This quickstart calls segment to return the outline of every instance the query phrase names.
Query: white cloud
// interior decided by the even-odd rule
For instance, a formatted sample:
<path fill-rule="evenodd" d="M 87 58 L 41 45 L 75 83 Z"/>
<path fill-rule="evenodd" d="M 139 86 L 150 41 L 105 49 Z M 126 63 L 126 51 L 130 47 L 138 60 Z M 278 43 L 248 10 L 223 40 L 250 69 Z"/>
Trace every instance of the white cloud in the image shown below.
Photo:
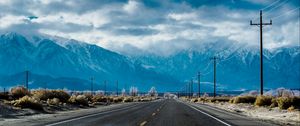
<path fill-rule="evenodd" d="M 231 41 L 236 42 L 258 45 L 259 35 L 258 28 L 254 26 L 249 26 L 249 20 L 258 16 L 257 10 L 250 10 L 237 8 L 233 9 L 225 6 L 203 6 L 194 8 L 184 2 L 182 3 L 171 3 L 165 2 L 161 6 L 154 8 L 148 6 L 142 1 L 130 0 L 124 3 L 100 3 L 102 6 L 88 7 L 82 7 L 80 6 L 85 0 L 75 2 L 73 1 L 65 1 L 57 0 L 53 1 L 45 0 L 35 0 L 32 2 L 23 4 L 16 9 L 17 6 L 11 6 L 12 9 L 8 8 L 0 8 L 5 10 L 8 14 L 0 16 L 0 30 L 18 29 L 28 28 L 47 34 L 76 39 L 98 45 L 116 51 L 122 50 L 122 46 L 129 45 L 145 51 L 151 51 L 168 53 L 176 50 L 189 49 L 202 42 L 213 42 L 220 38 Z M 300 25 L 292 18 L 280 23 L 276 23 L 270 26 L 264 28 L 264 41 L 265 47 L 270 49 L 288 45 L 295 45 L 298 41 L 299 32 L 297 29 Z M 39 17 L 30 21 L 25 18 L 33 15 Z M 0 6 L 3 4 L 7 5 L 10 1 L 5 0 L 0 2 Z M 285 11 L 290 10 L 291 6 L 282 7 Z M 296 15 L 290 14 L 284 18 Z M 284 10 L 278 10 L 279 14 Z M 20 1 L 13 1 L 12 4 Z M 238 4 L 237 0 L 234 4 Z M 62 7 L 57 6 L 58 3 Z"/>
<path fill-rule="evenodd" d="M 123 8 L 126 12 L 130 13 L 134 13 L 138 11 L 140 5 L 137 1 L 133 0 L 129 0 L 128 3 L 123 6 Z"/>
<path fill-rule="evenodd" d="M 5 28 L 10 27 L 10 26 L 24 23 L 24 19 L 25 19 L 27 18 L 23 16 L 8 15 L 1 17 L 0 15 L 0 28 Z"/>
<path fill-rule="evenodd" d="M 169 13 L 167 17 L 171 19 L 178 20 L 176 21 L 187 20 L 193 20 L 197 19 L 197 17 L 196 13 Z"/>

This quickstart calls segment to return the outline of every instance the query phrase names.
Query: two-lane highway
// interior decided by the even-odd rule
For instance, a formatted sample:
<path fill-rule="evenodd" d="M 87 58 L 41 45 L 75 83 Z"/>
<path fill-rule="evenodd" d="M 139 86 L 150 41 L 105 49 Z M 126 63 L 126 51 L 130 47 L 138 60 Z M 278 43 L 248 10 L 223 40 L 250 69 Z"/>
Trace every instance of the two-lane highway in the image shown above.
<path fill-rule="evenodd" d="M 207 111 L 193 105 L 181 102 L 179 100 L 169 99 L 164 100 L 160 100 L 152 102 L 148 102 L 137 104 L 124 108 L 97 113 L 82 116 L 65 120 L 61 120 L 56 122 L 48 123 L 47 126 L 143 126 L 147 125 L 152 126 L 202 126 L 219 126 L 242 125 L 272 125 L 266 123 L 255 121 L 245 118 L 237 116 L 225 112 L 215 111 Z M 223 119 L 215 115 L 220 115 L 225 114 L 229 116 Z"/>

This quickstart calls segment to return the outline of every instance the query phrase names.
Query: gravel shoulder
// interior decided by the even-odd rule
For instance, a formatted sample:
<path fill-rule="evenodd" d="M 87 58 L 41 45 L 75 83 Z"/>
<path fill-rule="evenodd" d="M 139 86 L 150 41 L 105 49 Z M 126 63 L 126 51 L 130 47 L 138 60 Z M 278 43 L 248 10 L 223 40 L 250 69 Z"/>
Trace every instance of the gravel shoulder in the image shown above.
<path fill-rule="evenodd" d="M 224 110 L 228 112 L 232 113 L 253 119 L 253 120 L 257 120 L 271 123 L 279 125 L 292 125 L 299 126 L 300 124 L 300 111 L 298 110 L 291 111 L 285 110 L 281 110 L 277 107 L 273 108 L 263 107 L 259 107 L 249 104 L 233 104 L 225 102 L 213 103 L 209 103 L 197 102 L 195 103 L 191 103 L 193 104 L 203 108 L 204 107 L 208 107 Z"/>
<path fill-rule="evenodd" d="M 13 126 L 26 126 L 37 125 L 41 125 L 45 124 L 49 122 L 53 122 L 61 120 L 63 120 L 76 117 L 83 115 L 87 115 L 89 114 L 101 112 L 120 108 L 128 107 L 139 103 L 134 102 L 132 103 L 123 103 L 113 104 L 105 106 L 101 105 L 102 106 L 96 106 L 92 108 L 78 108 L 73 110 L 65 111 L 58 111 L 54 113 L 44 113 L 38 112 L 28 109 L 17 110 L 13 109 L 3 109 L 2 105 L 1 107 L 3 111 L 8 111 L 6 116 L 4 117 L 0 117 L 0 126 L 8 126 L 6 125 Z"/>

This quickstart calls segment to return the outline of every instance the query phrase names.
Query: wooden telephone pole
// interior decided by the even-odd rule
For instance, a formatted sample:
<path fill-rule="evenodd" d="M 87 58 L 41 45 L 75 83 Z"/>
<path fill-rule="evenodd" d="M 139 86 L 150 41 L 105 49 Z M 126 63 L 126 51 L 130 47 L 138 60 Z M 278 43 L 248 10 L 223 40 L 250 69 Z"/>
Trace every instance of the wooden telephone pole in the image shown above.
<path fill-rule="evenodd" d="M 91 91 L 92 96 L 93 94 L 93 85 L 94 77 L 92 77 L 90 78 L 91 82 L 91 90 L 90 88 Z"/>
<path fill-rule="evenodd" d="M 219 59 L 215 56 L 210 59 L 213 60 L 214 64 L 214 97 L 216 97 L 216 60 Z"/>
<path fill-rule="evenodd" d="M 25 85 L 27 90 L 29 91 L 28 83 L 29 81 L 29 71 L 27 69 L 25 72 L 26 75 L 25 80 L 26 78 Z"/>
<path fill-rule="evenodd" d="M 200 72 L 198 72 L 198 97 L 200 97 Z"/>
<path fill-rule="evenodd" d="M 269 23 L 263 23 L 262 14 L 262 10 L 260 10 L 260 22 L 258 23 L 252 23 L 252 19 L 250 22 L 250 26 L 251 25 L 259 26 L 260 28 L 260 95 L 263 95 L 263 82 L 264 84 L 263 77 L 263 29 L 262 31 L 263 25 L 272 25 L 272 21 L 271 19 Z"/>

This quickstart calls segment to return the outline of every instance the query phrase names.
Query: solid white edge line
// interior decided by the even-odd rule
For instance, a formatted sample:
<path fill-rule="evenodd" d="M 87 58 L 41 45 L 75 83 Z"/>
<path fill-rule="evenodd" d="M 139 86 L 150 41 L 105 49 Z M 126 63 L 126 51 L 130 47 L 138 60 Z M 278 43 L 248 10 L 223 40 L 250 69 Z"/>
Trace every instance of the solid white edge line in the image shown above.
<path fill-rule="evenodd" d="M 135 106 L 129 106 L 125 108 L 116 109 L 114 110 L 110 110 L 98 113 L 87 115 L 79 117 L 76 118 L 75 116 L 75 118 L 62 121 L 46 125 L 44 126 L 53 126 L 69 122 L 81 119 L 90 117 L 99 115 L 113 112 L 123 110 L 130 108 L 132 108 L 138 105 L 133 105 Z"/>
<path fill-rule="evenodd" d="M 209 114 L 198 109 L 195 107 L 191 105 L 188 104 L 188 103 L 184 103 L 186 105 L 194 109 L 197 111 L 208 116 L 224 124 L 224 125 L 231 126 L 231 125 Z M 183 103 L 183 102 L 182 102 Z"/>

